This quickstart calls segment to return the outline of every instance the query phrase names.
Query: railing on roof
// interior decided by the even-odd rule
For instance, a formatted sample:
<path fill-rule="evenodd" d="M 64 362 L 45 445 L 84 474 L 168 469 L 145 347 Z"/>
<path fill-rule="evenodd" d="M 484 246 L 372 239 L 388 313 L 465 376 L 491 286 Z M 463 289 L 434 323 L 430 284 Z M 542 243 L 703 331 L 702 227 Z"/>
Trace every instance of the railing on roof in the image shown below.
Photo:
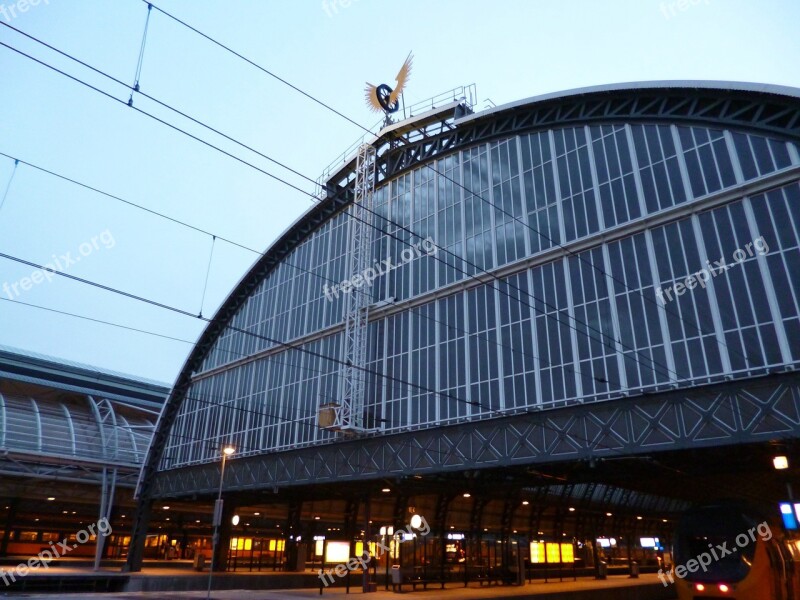
<path fill-rule="evenodd" d="M 396 115 L 402 114 L 402 120 L 409 119 L 426 111 L 434 109 L 439 105 L 463 99 L 471 110 L 478 103 L 475 83 L 473 83 L 460 86 L 407 106 L 403 105 Z M 385 119 L 382 118 L 369 128 L 369 133 L 363 134 L 323 170 L 317 181 L 316 196 L 321 200 L 325 198 L 325 185 L 334 173 L 354 159 L 358 148 L 363 144 L 376 138 L 380 131 L 385 125 Z"/>

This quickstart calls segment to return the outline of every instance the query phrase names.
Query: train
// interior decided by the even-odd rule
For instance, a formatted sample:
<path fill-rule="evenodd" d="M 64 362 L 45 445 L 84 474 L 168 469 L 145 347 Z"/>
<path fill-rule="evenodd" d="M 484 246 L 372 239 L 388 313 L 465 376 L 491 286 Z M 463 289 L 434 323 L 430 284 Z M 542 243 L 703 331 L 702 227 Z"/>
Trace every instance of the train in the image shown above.
<path fill-rule="evenodd" d="M 735 503 L 720 502 L 689 509 L 680 519 L 673 540 L 672 555 L 674 562 L 667 573 L 660 573 L 659 577 L 670 584 L 674 584 L 679 600 L 700 600 L 724 598 L 732 600 L 800 600 L 800 539 L 758 515 L 756 511 Z"/>

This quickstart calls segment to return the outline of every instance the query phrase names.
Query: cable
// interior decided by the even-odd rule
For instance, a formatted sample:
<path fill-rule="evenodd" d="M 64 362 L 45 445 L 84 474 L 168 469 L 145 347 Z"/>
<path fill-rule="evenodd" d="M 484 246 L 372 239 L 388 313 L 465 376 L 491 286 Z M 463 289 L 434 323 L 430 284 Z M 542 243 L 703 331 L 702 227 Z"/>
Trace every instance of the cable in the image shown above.
<path fill-rule="evenodd" d="M 18 300 L 0 297 L 1 300 L 18 304 L 58 314 L 72 317 L 110 326 L 174 341 L 185 343 L 194 346 L 196 342 L 153 332 L 129 326 L 127 326 L 99 319 L 42 306 Z"/>
<path fill-rule="evenodd" d="M 135 74 L 134 83 L 128 104 L 131 107 L 133 103 L 133 92 L 139 90 L 139 85 L 143 63 L 145 49 L 151 13 L 152 5 L 148 4 L 147 16 L 145 22 L 139 55 Z"/>
<path fill-rule="evenodd" d="M 167 310 L 173 312 L 203 321 L 210 324 L 213 320 L 187 311 L 108 286 L 53 269 L 39 264 L 6 254 L 0 252 L 0 257 L 58 275 L 94 287 Z M 372 375 L 405 386 L 417 388 L 422 392 L 445 398 L 467 405 L 481 408 L 491 415 L 508 416 L 508 411 L 495 409 L 476 401 L 466 400 L 445 392 L 439 391 L 358 365 L 348 365 L 368 375 Z M 288 349 L 293 349 L 310 356 L 342 365 L 346 364 L 342 359 L 335 358 L 290 342 L 282 342 L 261 334 L 248 331 L 228 324 L 229 329 L 246 335 L 250 335 Z M 590 440 L 581 437 L 572 432 L 570 436 L 590 444 Z M 543 422 L 541 426 L 557 432 L 555 428 Z M 530 409 L 518 409 L 523 413 L 532 413 L 537 411 Z M 609 450 L 620 451 L 620 449 L 605 446 Z"/>
<path fill-rule="evenodd" d="M 316 202 L 320 201 L 317 197 L 278 177 L 200 138 L 189 133 L 184 130 L 165 121 L 133 105 L 133 109 L 163 124 L 232 158 L 306 195 Z M 437 245 L 436 247 L 453 256 L 457 261 L 461 261 L 485 273 L 494 279 L 508 286 L 541 302 L 554 310 L 555 315 L 544 315 L 554 319 L 579 333 L 583 333 L 574 326 L 555 316 L 561 314 L 561 311 L 552 305 L 528 292 L 524 292 L 517 287 L 506 284 L 502 279 L 463 257 L 457 255 L 448 250 Z M 54 71 L 103 95 L 120 103 L 125 103 L 108 93 L 31 56 L 0 41 L 0 44 Z M 421 235 L 369 209 L 365 210 L 415 237 L 423 239 Z M 380 229 L 376 226 L 351 215 L 350 218 L 360 221 L 376 229 L 382 234 L 386 235 L 410 247 L 410 242 Z M 451 268 L 456 269 L 470 279 L 478 279 L 475 275 L 435 257 L 434 258 L 439 262 Z M 498 288 L 498 292 L 525 305 L 533 310 L 538 310 L 529 303 L 523 301 L 521 297 L 514 297 Z M 587 324 L 581 322 L 581 324 L 605 337 L 609 338 L 613 342 L 617 341 L 607 334 Z M 566 315 L 568 319 L 572 319 L 576 322 L 580 322 L 577 318 Z M 652 363 L 658 364 L 647 356 L 643 357 Z M 652 366 L 641 364 L 646 368 L 654 370 Z M 603 344 L 605 343 L 590 336 L 590 338 Z M 300 174 L 304 178 L 313 182 L 312 179 Z M 632 349 L 637 354 L 642 354 L 638 350 Z M 621 383 L 617 382 L 617 387 L 622 388 Z M 565 365 L 561 368 L 569 368 Z"/>
<path fill-rule="evenodd" d="M 148 5 L 187 28 L 242 60 L 266 74 L 291 88 L 316 103 L 333 112 L 344 119 L 371 134 L 371 132 L 355 121 L 323 102 L 282 78 L 239 53 L 188 24 L 184 21 L 146 0 L 142 0 Z"/>
<path fill-rule="evenodd" d="M 220 236 L 177 219 L 135 203 L 76 180 L 21 159 L 0 152 L 0 155 L 37 170 L 114 200 L 118 201 L 159 217 L 171 222 L 220 240 L 264 257 L 265 254 L 242 244 Z M 463 334 L 476 337 L 480 339 L 519 354 L 545 363 L 549 366 L 557 366 L 552 363 L 534 354 L 524 352 L 481 334 L 477 334 L 424 314 L 423 311 L 410 308 L 409 312 Z M 283 260 L 282 264 L 304 273 L 318 278 L 323 281 L 335 284 L 339 283 L 331 278 L 299 266 L 288 260 Z M 562 365 L 566 370 L 582 376 L 580 371 L 569 365 Z M 223 352 L 244 356 L 249 355 L 224 350 L 220 348 Z"/>
<path fill-rule="evenodd" d="M 314 200 L 318 202 L 318 199 L 312 195 L 273 175 L 231 154 L 191 134 L 146 112 L 133 107 L 140 112 L 178 131 L 187 135 L 192 138 L 225 154 L 236 160 L 254 168 L 267 175 L 309 196 Z M 675 371 L 666 367 L 648 356 L 643 355 L 641 351 L 635 349 L 627 346 L 618 340 L 615 340 L 614 338 L 598 329 L 580 321 L 577 318 L 566 315 L 577 323 L 580 323 L 588 329 L 595 331 L 599 334 L 608 338 L 612 343 L 615 342 L 629 350 L 632 350 L 636 354 L 640 355 L 651 364 L 646 365 L 637 360 L 636 362 L 647 368 L 650 368 L 653 372 L 657 372 L 654 365 L 658 365 L 667 368 L 667 374 L 670 372 L 674 373 L 677 377 L 683 379 L 691 384 L 691 381 L 687 378 L 682 377 Z M 80 80 L 57 69 L 14 48 L 0 42 L 0 44 L 9 48 L 33 60 L 66 76 L 71 79 L 84 85 L 106 96 L 121 102 L 121 101 L 106 93 Z M 516 289 L 521 293 L 526 294 L 535 299 L 539 300 L 533 294 L 527 293 L 515 286 L 512 286 L 495 275 L 478 266 L 471 263 L 466 259 L 438 246 L 437 247 L 450 254 L 459 261 L 463 261 L 473 267 L 482 271 L 491 277 L 495 279 L 501 284 Z M 392 224 L 414 236 L 422 238 L 421 236 L 405 227 L 393 222 L 388 218 L 370 211 L 371 212 L 380 218 L 384 219 L 388 223 L 392 223 Z M 553 315 L 545 315 L 550 318 L 554 318 L 558 323 L 565 324 L 577 332 L 583 334 L 580 330 L 568 323 L 565 323 Z M 392 237 L 405 244 L 410 245 L 407 240 L 403 240 L 385 232 L 381 231 L 382 234 Z M 553 309 L 556 315 L 562 313 L 555 307 L 544 301 L 545 305 Z M 476 276 L 468 273 L 462 269 L 459 270 L 470 278 L 478 280 Z M 521 298 L 514 297 L 506 293 L 508 297 L 521 303 L 523 303 Z M 451 268 L 458 269 L 454 265 L 447 265 L 447 263 L 437 258 L 437 260 L 443 264 L 445 264 Z M 477 194 L 472 194 L 481 199 L 493 206 L 493 204 L 487 201 Z M 596 339 L 589 336 L 588 337 L 606 345 L 602 340 Z M 535 310 L 537 309 L 528 303 L 524 303 L 532 309 Z M 562 368 L 571 369 L 567 365 L 563 365 Z M 498 292 L 503 294 L 503 291 L 498 287 Z M 309 178 L 302 176 L 310 181 L 314 181 Z M 617 384 L 619 388 L 622 388 L 621 384 Z M 461 187 L 465 189 L 463 185 L 457 184 Z M 607 378 L 603 383 L 608 383 Z M 610 347 L 611 347 L 611 344 L 606 344 Z M 601 381 L 600 379 L 595 378 L 596 380 Z M 432 169 L 437 173 L 436 169 Z M 12 29 L 17 29 L 12 27 Z M 451 179 L 451 181 L 455 181 Z"/>
<path fill-rule="evenodd" d="M 170 110 L 179 114 L 208 129 L 245 148 L 255 153 L 301 177 L 316 185 L 316 181 L 312 179 L 276 160 L 242 143 L 182 112 L 146 94 L 147 97 Z M 649 368 L 656 374 L 654 364 L 666 369 L 666 373 L 660 373 L 667 376 L 667 379 L 671 379 L 670 373 L 673 373 L 678 379 L 680 376 L 677 372 L 665 365 L 663 365 L 651 357 L 644 355 L 642 351 L 627 346 L 617 339 L 586 323 L 581 324 L 603 336 L 607 337 L 614 343 L 618 343 L 622 346 L 640 356 L 651 364 L 646 365 L 637 360 L 636 362 L 645 368 Z M 8 24 L 3 24 L 6 26 L 68 58 L 115 82 L 128 88 L 134 91 L 130 86 L 108 74 L 68 54 L 63 52 L 36 38 L 27 34 Z M 441 249 L 450 254 L 457 260 L 461 260 L 473 267 L 491 276 L 502 283 L 500 278 L 490 273 L 486 270 L 449 251 L 437 245 L 437 248 Z M 181 132 L 216 149 L 218 148 L 188 133 L 183 130 L 161 120 L 146 112 L 140 110 L 140 112 Z M 412 235 L 422 238 L 419 235 L 405 227 L 398 224 L 380 215 L 369 209 L 365 209 L 370 213 L 379 217 L 394 225 Z M 556 314 L 561 314 L 557 308 L 527 292 L 528 295 L 536 300 L 538 300 L 554 310 Z M 494 206 L 494 204 L 488 201 L 481 196 L 472 192 L 459 183 L 458 185 L 482 200 L 489 205 Z M 475 278 L 475 276 L 462 269 L 458 270 L 469 278 Z M 221 151 L 225 154 L 243 162 L 250 166 L 254 166 L 224 151 Z M 389 236 L 405 244 L 410 245 L 407 240 L 403 240 L 394 236 Z M 302 192 L 311 197 L 313 201 L 320 201 L 315 196 L 306 192 Z M 69 77 L 93 89 L 96 89 L 76 78 Z M 576 317 L 567 315 L 568 320 L 570 318 L 577 323 L 580 322 Z M 452 268 L 457 268 L 453 265 L 449 265 L 445 262 L 437 259 L 441 263 Z M 522 293 L 526 293 L 515 286 L 508 286 Z M 509 298 L 522 302 L 522 298 L 515 298 L 507 294 Z M 381 233 L 387 233 L 368 223 L 365 224 L 372 226 Z M 623 388 L 621 382 L 616 382 L 619 389 Z M 577 328 L 567 324 L 571 328 L 576 330 L 576 332 L 581 333 Z M 530 308 L 536 310 L 528 303 L 524 303 Z M 563 324 L 563 321 L 557 318 L 556 321 Z M 41 61 L 37 61 L 46 66 L 53 68 L 45 63 L 41 63 Z M 439 172 L 429 165 L 428 166 L 437 173 Z M 361 220 L 351 214 L 351 218 Z M 283 180 L 278 178 L 280 182 L 287 183 Z M 605 382 L 611 382 L 607 378 Z M 605 343 L 598 339 L 601 344 Z M 448 178 L 455 183 L 455 180 Z M 254 167 L 264 173 L 264 171 Z M 552 317 L 551 314 L 546 316 Z M 106 94 L 106 96 L 113 97 Z"/>
<path fill-rule="evenodd" d="M 725 340 L 717 336 L 715 331 L 711 332 L 705 331 L 698 322 L 689 321 L 684 317 L 645 295 L 642 290 L 628 286 L 623 281 L 582 257 L 580 253 L 576 253 L 512 214 L 506 211 L 484 197 L 469 190 L 462 184 L 438 171 L 434 166 L 427 162 L 424 166 L 432 170 L 481 200 L 490 206 L 513 219 L 561 249 L 565 252 L 588 265 L 593 269 L 608 277 L 628 290 L 637 293 L 646 301 L 664 310 L 666 314 L 670 315 L 691 326 L 699 333 L 706 336 L 713 335 L 718 345 L 722 345 L 729 351 L 734 351 L 742 357 L 749 366 L 751 362 L 751 357 L 740 352 L 734 348 L 730 348 Z M 373 132 L 313 96 L 274 74 L 227 46 L 156 6 L 156 9 L 209 41 L 245 61 L 316 102 L 327 109 L 357 126 L 366 132 L 372 134 Z M 146 0 L 142 0 L 150 7 L 151 3 Z M 670 370 L 677 376 L 677 372 Z"/>
<path fill-rule="evenodd" d="M 14 177 L 16 173 L 19 162 L 18 160 L 15 160 L 12 172 L 10 176 L 1 201 L 0 202 L 0 210 L 2 210 L 12 184 Z"/>
<path fill-rule="evenodd" d="M 274 179 L 308 196 L 315 202 L 321 201 L 315 196 L 264 170 L 198 137 L 193 135 L 178 127 L 134 106 L 132 108 L 143 114 L 212 148 Z M 437 245 L 436 247 L 453 256 L 458 261 L 462 261 L 501 283 L 533 298 L 541 302 L 554 311 L 554 315 L 544 315 L 574 330 L 578 333 L 584 333 L 569 323 L 566 323 L 556 316 L 562 313 L 558 308 L 541 299 L 536 298 L 533 294 L 527 293 L 502 281 L 498 276 L 454 253 Z M 641 356 L 651 364 L 647 365 L 638 360 L 635 361 L 646 368 L 652 369 L 653 373 L 657 372 L 653 365 L 658 365 L 667 369 L 665 373 L 668 379 L 670 371 L 680 378 L 677 372 L 662 365 L 650 357 L 643 355 L 641 351 L 631 348 L 596 328 L 580 321 L 576 317 L 566 314 L 567 318 L 583 325 L 588 329 L 594 331 L 607 338 L 613 343 L 617 343 Z M 0 44 L 60 74 L 97 92 L 106 97 L 124 103 L 110 94 L 31 56 L 0 41 Z M 423 239 L 422 236 L 369 209 L 365 209 L 370 213 L 403 230 L 413 236 Z M 450 267 L 457 269 L 471 279 L 478 280 L 477 276 L 457 267 L 450 265 L 437 257 L 435 257 L 437 261 Z M 521 297 L 514 297 L 497 287 L 498 291 L 512 299 L 524 304 L 533 310 L 538 310 L 529 303 L 523 302 Z M 402 243 L 411 246 L 410 242 L 382 230 L 381 233 L 393 238 Z M 611 347 L 611 344 L 607 344 L 601 340 L 589 336 L 589 338 Z M 621 383 L 617 382 L 617 387 L 622 389 Z M 351 215 L 352 219 L 362 220 Z M 302 176 L 310 181 L 312 179 Z M 610 381 L 607 377 L 605 383 Z M 365 222 L 369 226 L 375 226 Z M 688 382 L 688 378 L 682 378 Z M 569 368 L 565 366 L 561 368 Z"/>
<path fill-rule="evenodd" d="M 216 236 L 212 236 L 212 240 L 208 263 L 207 269 L 205 277 L 202 295 L 199 314 L 202 315 L 207 288 L 209 277 L 213 259 L 214 247 L 216 239 Z"/>

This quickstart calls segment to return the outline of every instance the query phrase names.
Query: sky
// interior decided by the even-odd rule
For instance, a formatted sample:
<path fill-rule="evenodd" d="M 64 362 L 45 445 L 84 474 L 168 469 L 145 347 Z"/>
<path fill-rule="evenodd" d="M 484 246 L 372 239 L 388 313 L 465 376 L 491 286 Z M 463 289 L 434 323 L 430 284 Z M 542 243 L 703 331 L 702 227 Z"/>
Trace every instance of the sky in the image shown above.
<path fill-rule="evenodd" d="M 405 97 L 408 105 L 465 84 L 477 84 L 477 109 L 548 93 L 601 84 L 657 80 L 731 80 L 800 87 L 800 3 L 795 0 L 494 0 L 407 0 L 398 3 L 379 0 L 156 0 L 158 6 L 368 128 L 379 120 L 364 104 L 364 83 L 390 83 L 411 50 L 415 60 Z M 0 41 L 105 91 L 106 96 L 0 45 L 0 152 L 262 252 L 313 203 L 309 196 L 126 106 L 131 91 L 2 25 L 8 24 L 126 83 L 134 85 L 148 5 L 135 0 L 0 0 Z M 188 316 L 60 276 L 45 276 L 34 267 L 0 257 L 0 345 L 172 384 L 205 324 L 192 315 L 212 316 L 258 255 L 26 165 L 0 155 L 0 252 L 184 311 Z M 361 129 L 155 10 L 151 11 L 139 82 L 140 90 L 315 180 L 325 168 L 363 135 Z M 313 194 L 313 184 L 135 94 L 133 105 Z"/>

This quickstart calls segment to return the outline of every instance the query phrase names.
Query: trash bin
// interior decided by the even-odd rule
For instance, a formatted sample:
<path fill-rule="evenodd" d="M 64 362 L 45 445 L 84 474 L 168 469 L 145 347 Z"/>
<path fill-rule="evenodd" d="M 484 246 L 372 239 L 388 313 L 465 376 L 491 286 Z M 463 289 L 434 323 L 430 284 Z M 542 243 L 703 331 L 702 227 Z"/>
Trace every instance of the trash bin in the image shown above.
<path fill-rule="evenodd" d="M 630 578 L 638 578 L 639 576 L 639 567 L 638 562 L 634 561 L 631 563 L 630 572 Z"/>
<path fill-rule="evenodd" d="M 598 566 L 597 574 L 596 579 L 607 579 L 607 572 L 608 566 L 606 561 L 599 561 Z"/>
<path fill-rule="evenodd" d="M 402 574 L 400 565 L 392 565 L 391 570 L 391 579 L 393 591 L 397 591 L 398 586 L 402 592 Z"/>
<path fill-rule="evenodd" d="M 205 567 L 205 557 L 202 553 L 197 553 L 194 558 L 193 567 L 195 571 L 203 571 Z"/>

